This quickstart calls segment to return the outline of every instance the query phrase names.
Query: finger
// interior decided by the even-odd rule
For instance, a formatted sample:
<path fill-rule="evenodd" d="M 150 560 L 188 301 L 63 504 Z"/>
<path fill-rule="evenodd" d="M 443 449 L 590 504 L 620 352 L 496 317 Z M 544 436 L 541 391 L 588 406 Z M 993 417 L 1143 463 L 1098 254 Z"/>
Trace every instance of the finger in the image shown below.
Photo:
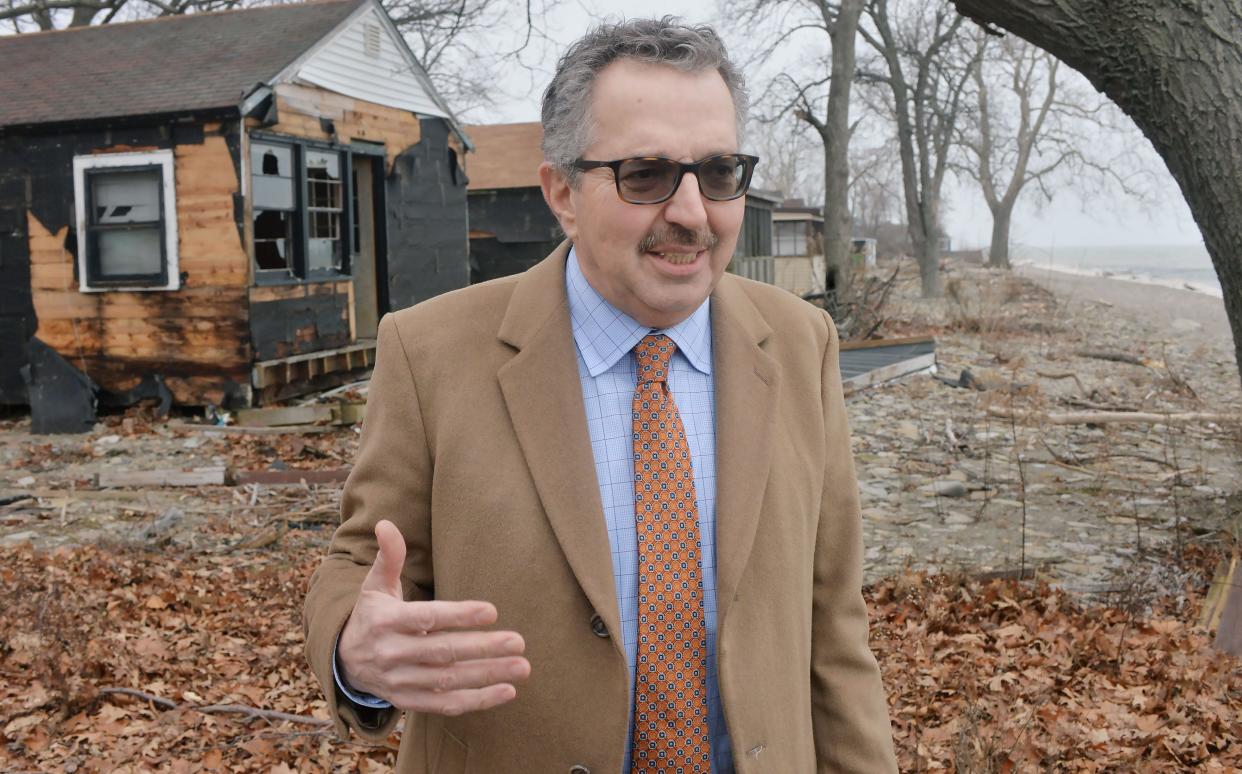
<path fill-rule="evenodd" d="M 458 662 L 448 666 L 409 665 L 388 674 L 389 684 L 402 691 L 417 690 L 445 693 L 454 691 L 485 688 L 494 685 L 523 682 L 530 677 L 530 663 L 522 656 Z"/>
<path fill-rule="evenodd" d="M 391 521 L 381 520 L 375 525 L 375 533 L 378 549 L 374 562 L 361 587 L 362 591 L 377 591 L 399 599 L 403 598 L 400 578 L 405 559 L 406 549 L 404 539 L 399 529 Z"/>
<path fill-rule="evenodd" d="M 460 662 L 522 655 L 525 647 L 524 639 L 515 632 L 442 632 L 406 640 L 405 644 L 408 649 L 408 657 L 402 659 L 402 663 L 445 666 Z"/>
<path fill-rule="evenodd" d="M 405 697 L 399 697 L 393 703 L 402 709 L 419 712 L 456 716 L 471 712 L 489 709 L 512 700 L 516 697 L 516 688 L 509 684 L 501 684 L 479 689 L 468 689 L 443 693 L 416 691 Z"/>
<path fill-rule="evenodd" d="M 415 633 L 431 632 L 446 629 L 488 626 L 496 622 L 498 615 L 495 606 L 490 603 L 481 601 L 415 601 L 405 603 L 399 630 Z"/>

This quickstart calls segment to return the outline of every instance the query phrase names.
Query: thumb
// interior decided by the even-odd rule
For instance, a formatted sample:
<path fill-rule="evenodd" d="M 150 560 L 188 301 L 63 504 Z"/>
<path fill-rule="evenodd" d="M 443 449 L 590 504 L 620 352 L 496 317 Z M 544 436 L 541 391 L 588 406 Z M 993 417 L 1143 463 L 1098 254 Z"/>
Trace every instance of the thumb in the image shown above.
<path fill-rule="evenodd" d="M 362 590 L 377 591 L 399 599 L 403 598 L 401 583 L 401 574 L 405 559 L 406 548 L 404 539 L 399 529 L 390 521 L 382 520 L 375 525 L 375 533 L 378 549 L 374 562 L 362 585 Z"/>

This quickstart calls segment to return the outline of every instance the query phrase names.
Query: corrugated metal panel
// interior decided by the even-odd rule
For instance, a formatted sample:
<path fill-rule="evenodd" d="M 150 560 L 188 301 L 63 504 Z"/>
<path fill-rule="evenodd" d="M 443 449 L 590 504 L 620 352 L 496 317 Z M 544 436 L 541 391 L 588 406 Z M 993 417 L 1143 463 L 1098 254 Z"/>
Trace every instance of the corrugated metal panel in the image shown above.
<path fill-rule="evenodd" d="M 930 341 L 918 343 L 846 350 L 840 351 L 840 365 L 842 377 L 844 381 L 871 371 L 935 352 L 935 343 Z"/>
<path fill-rule="evenodd" d="M 372 10 L 360 16 L 299 68 L 295 77 L 306 82 L 354 98 L 430 116 L 449 117 L 438 106 L 401 52 L 402 43 L 394 39 L 388 29 Z M 378 55 L 370 53 L 375 51 L 378 36 Z"/>

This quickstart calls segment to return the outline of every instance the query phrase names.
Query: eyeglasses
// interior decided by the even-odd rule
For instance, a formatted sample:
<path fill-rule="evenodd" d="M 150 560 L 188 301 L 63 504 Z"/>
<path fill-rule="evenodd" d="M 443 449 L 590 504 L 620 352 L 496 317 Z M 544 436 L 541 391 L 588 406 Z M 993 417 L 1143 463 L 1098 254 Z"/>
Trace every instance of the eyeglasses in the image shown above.
<path fill-rule="evenodd" d="M 584 171 L 605 167 L 612 169 L 618 194 L 621 199 L 631 204 L 658 204 L 668 200 L 674 195 L 686 173 L 694 173 L 701 193 L 707 200 L 726 201 L 736 199 L 747 192 L 758 157 L 744 154 L 717 154 L 692 163 L 683 163 L 660 157 L 639 157 L 608 161 L 591 161 L 579 159 L 572 163 L 573 168 Z"/>

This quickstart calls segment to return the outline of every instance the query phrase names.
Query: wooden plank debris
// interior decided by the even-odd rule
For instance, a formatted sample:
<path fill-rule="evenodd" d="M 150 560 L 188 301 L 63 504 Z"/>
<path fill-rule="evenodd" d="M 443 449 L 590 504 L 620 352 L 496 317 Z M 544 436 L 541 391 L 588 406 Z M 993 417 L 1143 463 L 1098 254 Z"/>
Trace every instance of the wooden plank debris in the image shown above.
<path fill-rule="evenodd" d="M 351 468 L 339 468 L 323 470 L 299 470 L 295 469 L 281 470 L 241 471 L 236 472 L 234 476 L 235 483 L 239 486 L 249 484 L 259 484 L 271 486 L 313 484 L 336 484 L 343 483 L 349 475 Z"/>
<path fill-rule="evenodd" d="M 101 488 L 136 487 L 222 486 L 226 484 L 227 470 L 223 466 L 195 468 L 188 470 L 178 468 L 141 471 L 126 470 L 114 471 L 101 471 L 96 478 L 96 485 Z"/>
<path fill-rule="evenodd" d="M 1239 558 L 1235 555 L 1228 563 L 1222 562 L 1205 601 L 1200 623 L 1216 630 L 1214 645 L 1219 650 L 1234 656 L 1242 656 L 1242 574 L 1239 570 Z"/>
<path fill-rule="evenodd" d="M 198 424 L 178 422 L 169 423 L 171 427 L 208 434 L 227 435 L 254 435 L 259 436 L 297 434 L 322 434 L 340 431 L 340 426 L 332 425 L 308 425 L 302 424 L 286 425 L 270 427 Z"/>
<path fill-rule="evenodd" d="M 265 427 L 294 426 L 320 424 L 347 425 L 356 424 L 362 421 L 365 415 L 366 402 L 358 401 L 324 404 L 311 404 L 298 406 L 246 409 L 239 410 L 236 414 L 238 427 Z"/>
<path fill-rule="evenodd" d="M 322 405 L 299 406 L 245 409 L 241 409 L 236 412 L 238 426 L 260 426 L 264 427 L 324 423 L 333 422 L 333 413 L 330 406 Z"/>

